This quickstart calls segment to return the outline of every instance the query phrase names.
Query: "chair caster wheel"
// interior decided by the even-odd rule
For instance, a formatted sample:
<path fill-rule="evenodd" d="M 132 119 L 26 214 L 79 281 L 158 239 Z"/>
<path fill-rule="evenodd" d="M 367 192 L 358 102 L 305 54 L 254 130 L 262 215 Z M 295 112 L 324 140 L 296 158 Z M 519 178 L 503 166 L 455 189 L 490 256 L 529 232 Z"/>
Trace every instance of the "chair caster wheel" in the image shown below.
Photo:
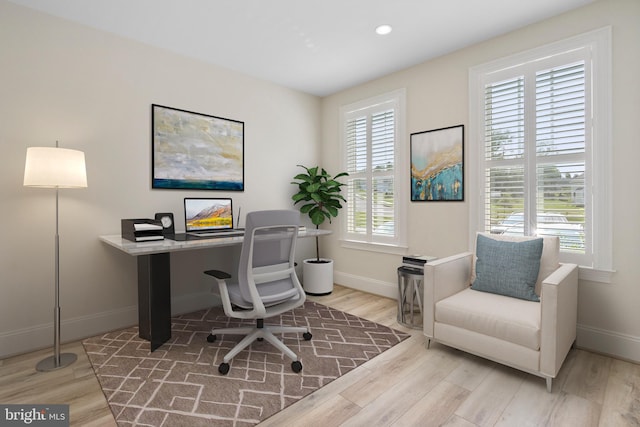
<path fill-rule="evenodd" d="M 298 373 L 302 370 L 302 365 L 300 361 L 294 361 L 293 363 L 292 361 L 291 367 L 293 371 L 293 372 Z"/>
<path fill-rule="evenodd" d="M 230 368 L 230 366 L 228 363 L 224 363 L 224 362 L 219 365 L 218 370 L 220 374 L 225 375 L 229 372 Z"/>
<path fill-rule="evenodd" d="M 257 338 L 257 341 L 262 342 L 260 341 L 264 341 L 264 338 Z"/>
<path fill-rule="evenodd" d="M 216 339 L 216 335 L 211 334 L 207 337 L 207 341 L 210 343 L 213 343 Z"/>
<path fill-rule="evenodd" d="M 306 333 L 303 333 L 303 336 L 304 340 L 308 341 L 312 339 L 312 334 L 308 332 L 304 332 Z"/>

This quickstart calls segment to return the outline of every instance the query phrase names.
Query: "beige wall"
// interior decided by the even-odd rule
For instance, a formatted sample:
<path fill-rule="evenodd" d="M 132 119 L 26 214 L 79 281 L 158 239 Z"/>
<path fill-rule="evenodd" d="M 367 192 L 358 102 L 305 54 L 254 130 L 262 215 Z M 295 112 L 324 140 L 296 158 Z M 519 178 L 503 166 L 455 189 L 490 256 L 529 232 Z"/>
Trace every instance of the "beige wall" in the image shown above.
<path fill-rule="evenodd" d="M 336 172 L 341 168 L 338 157 L 340 136 L 338 111 L 340 106 L 400 88 L 406 88 L 407 108 L 406 145 L 409 133 L 461 124 L 469 125 L 468 69 L 474 66 L 609 25 L 613 31 L 613 170 L 614 267 L 616 271 L 610 284 L 580 281 L 578 345 L 640 362 L 640 244 L 640 200 L 629 184 L 637 181 L 635 166 L 640 155 L 637 121 L 640 116 L 640 49 L 640 2 L 636 0 L 601 0 L 588 6 L 365 84 L 325 98 L 322 105 L 323 163 L 329 169 Z M 409 253 L 421 253 L 442 257 L 468 249 L 469 201 L 461 203 L 412 203 L 408 202 Z M 382 294 L 393 295 L 396 281 L 395 270 L 401 260 L 400 255 L 383 254 L 343 248 L 335 235 L 328 239 L 327 250 L 335 260 L 336 282 Z M 466 145 L 474 143 L 466 134 Z M 474 162 L 467 155 L 466 162 Z M 437 43 L 436 39 L 424 43 Z"/>
<path fill-rule="evenodd" d="M 178 224 L 182 224 L 182 200 L 184 196 L 231 195 L 244 214 L 254 209 L 291 207 L 292 177 L 298 172 L 297 163 L 312 164 L 319 158 L 320 99 L 233 72 L 55 18 L 0 0 L 0 116 L 2 236 L 0 247 L 0 357 L 53 344 L 54 190 L 24 188 L 22 183 L 27 146 L 53 146 L 57 138 L 62 146 L 85 151 L 89 188 L 80 190 L 60 190 L 62 340 L 67 340 L 137 323 L 136 260 L 97 241 L 99 235 L 120 233 L 120 218 L 152 217 L 155 212 L 173 211 Z M 150 120 L 153 103 L 245 121 L 245 192 L 238 193 L 156 190 L 150 189 L 151 162 Z M 226 251 L 198 251 L 172 256 L 173 298 L 174 312 L 209 304 L 209 282 L 201 272 L 206 268 L 230 268 L 231 254 Z M 303 251 L 313 245 L 301 244 Z"/>

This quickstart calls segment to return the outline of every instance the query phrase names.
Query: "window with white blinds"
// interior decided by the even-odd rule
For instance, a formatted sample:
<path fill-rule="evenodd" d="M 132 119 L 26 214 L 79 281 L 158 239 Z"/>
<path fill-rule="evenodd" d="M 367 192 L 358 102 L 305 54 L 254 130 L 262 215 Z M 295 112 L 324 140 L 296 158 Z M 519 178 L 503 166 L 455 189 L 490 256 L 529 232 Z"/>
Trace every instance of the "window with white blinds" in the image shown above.
<path fill-rule="evenodd" d="M 345 218 L 343 230 L 345 240 L 394 245 L 402 241 L 399 223 L 399 210 L 397 185 L 399 133 L 398 120 L 400 99 L 396 92 L 386 98 L 377 98 L 348 106 L 342 108 L 343 143 L 345 168 L 349 175 L 346 179 L 346 195 L 347 203 L 345 211 L 341 216 Z"/>
<path fill-rule="evenodd" d="M 581 61 L 489 84 L 485 86 L 485 109 L 484 113 L 485 133 L 485 195 L 485 230 L 493 233 L 513 235 L 552 235 L 560 237 L 561 250 L 586 254 L 585 227 L 586 223 L 584 199 L 585 179 L 586 118 L 588 111 L 585 90 L 585 62 Z M 531 114 L 527 114 L 528 94 L 531 94 Z"/>
<path fill-rule="evenodd" d="M 590 43 L 576 47 L 575 42 L 566 51 L 548 52 L 541 48 L 538 57 L 532 56 L 523 61 L 521 57 L 513 57 L 513 64 L 503 61 L 493 69 L 470 73 L 472 85 L 478 95 L 475 110 L 475 134 L 482 148 L 478 155 L 479 199 L 478 230 L 495 234 L 514 235 L 558 236 L 560 242 L 561 260 L 591 267 L 611 268 L 605 258 L 598 260 L 594 244 L 606 240 L 596 230 L 601 226 L 610 231 L 610 219 L 599 202 L 610 204 L 606 191 L 608 180 L 597 182 L 595 176 L 607 176 L 606 164 L 594 161 L 596 153 L 609 154 L 603 146 L 609 142 L 595 136 L 606 136 L 606 132 L 596 130 L 597 125 L 609 128 L 604 113 L 599 123 L 594 120 L 596 110 L 603 111 L 603 106 L 593 108 L 602 97 L 595 90 L 594 71 L 599 69 L 594 62 L 594 45 Z"/>

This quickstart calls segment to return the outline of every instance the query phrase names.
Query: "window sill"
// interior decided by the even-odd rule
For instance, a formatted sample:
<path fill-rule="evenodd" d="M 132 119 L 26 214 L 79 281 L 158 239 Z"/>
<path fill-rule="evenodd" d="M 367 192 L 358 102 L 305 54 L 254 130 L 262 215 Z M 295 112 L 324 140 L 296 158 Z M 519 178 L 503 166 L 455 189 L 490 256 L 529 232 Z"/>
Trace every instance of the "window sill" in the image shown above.
<path fill-rule="evenodd" d="M 366 251 L 380 253 L 384 253 L 398 255 L 406 255 L 408 248 L 407 246 L 386 244 L 349 240 L 340 240 L 340 244 L 343 248 Z M 608 284 L 612 284 L 612 278 L 615 273 L 614 270 L 597 269 L 589 267 L 579 266 L 579 280 Z"/>
<path fill-rule="evenodd" d="M 579 280 L 580 280 L 610 284 L 612 283 L 612 278 L 615 273 L 615 270 L 607 270 L 597 269 L 589 267 L 579 266 Z"/>
<path fill-rule="evenodd" d="M 340 243 L 343 248 L 359 250 L 382 253 L 395 254 L 404 255 L 408 249 L 408 246 L 399 245 L 368 242 L 349 240 L 340 240 Z"/>

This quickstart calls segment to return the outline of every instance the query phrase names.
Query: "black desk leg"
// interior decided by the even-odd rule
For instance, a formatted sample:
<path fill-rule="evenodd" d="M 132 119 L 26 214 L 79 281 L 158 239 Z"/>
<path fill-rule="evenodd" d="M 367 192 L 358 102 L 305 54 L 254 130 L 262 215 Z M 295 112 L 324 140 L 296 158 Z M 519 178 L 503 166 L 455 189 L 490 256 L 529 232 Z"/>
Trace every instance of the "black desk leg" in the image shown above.
<path fill-rule="evenodd" d="M 170 263 L 170 253 L 160 253 L 159 254 L 145 255 L 138 256 L 138 299 L 139 321 L 139 337 L 151 341 L 151 352 L 171 338 Z"/>

